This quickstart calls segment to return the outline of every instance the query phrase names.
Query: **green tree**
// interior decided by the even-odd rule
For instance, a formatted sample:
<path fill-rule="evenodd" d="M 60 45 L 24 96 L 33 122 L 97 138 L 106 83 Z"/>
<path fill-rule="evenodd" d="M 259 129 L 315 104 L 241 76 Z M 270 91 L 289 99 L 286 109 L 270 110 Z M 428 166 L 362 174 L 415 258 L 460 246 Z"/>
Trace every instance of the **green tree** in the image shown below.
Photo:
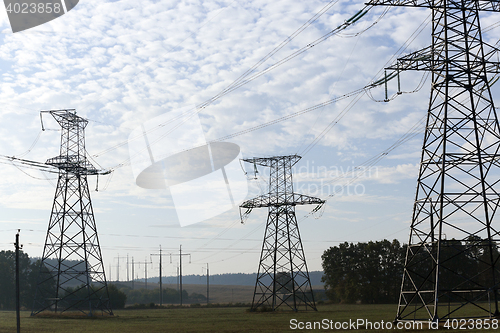
<path fill-rule="evenodd" d="M 15 309 L 15 251 L 0 251 L 0 309 Z M 37 263 L 33 263 L 27 254 L 20 250 L 19 256 L 20 290 L 20 303 L 22 307 L 31 308 L 35 291 L 38 273 L 39 269 Z"/>
<path fill-rule="evenodd" d="M 358 301 L 365 303 L 392 303 L 397 301 L 400 288 L 404 257 L 404 247 L 396 240 L 390 241 L 384 240 L 382 241 L 354 244 L 345 242 L 336 247 L 332 247 L 326 250 L 322 256 L 324 273 L 322 280 L 325 284 L 326 293 L 329 299 L 336 302 L 352 303 Z"/>
<path fill-rule="evenodd" d="M 278 272 L 276 278 L 278 294 L 279 293 L 285 294 L 293 292 L 293 286 L 292 277 L 290 273 L 291 272 L 287 272 L 283 271 L 284 272 Z"/>
<path fill-rule="evenodd" d="M 89 291 L 84 283 L 77 287 L 70 287 L 66 289 L 64 297 L 67 298 L 63 304 L 64 307 L 70 307 L 74 310 L 80 308 L 88 306 L 88 302 L 92 303 L 95 308 L 99 307 L 103 302 L 107 302 L 109 294 L 109 302 L 111 309 L 124 309 L 127 299 L 127 295 L 116 286 L 112 284 L 107 284 L 108 294 L 107 296 L 105 287 L 101 284 L 97 285 L 93 284 L 90 286 L 91 295 L 89 298 Z"/>
<path fill-rule="evenodd" d="M 8 309 L 13 308 L 15 300 L 15 289 L 14 268 L 13 264 L 14 262 L 13 251 L 1 251 L 0 254 L 0 309 Z"/>
<path fill-rule="evenodd" d="M 127 296 L 123 291 L 119 290 L 116 286 L 112 284 L 108 284 L 108 290 L 110 301 L 110 305 L 112 309 L 123 309 L 125 306 L 127 300 Z"/>

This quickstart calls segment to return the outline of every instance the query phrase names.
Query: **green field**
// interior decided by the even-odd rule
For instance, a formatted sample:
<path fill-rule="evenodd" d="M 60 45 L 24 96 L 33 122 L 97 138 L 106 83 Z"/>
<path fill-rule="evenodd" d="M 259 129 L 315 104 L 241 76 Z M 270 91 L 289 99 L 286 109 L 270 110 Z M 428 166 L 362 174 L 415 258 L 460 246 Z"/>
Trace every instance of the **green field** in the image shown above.
<path fill-rule="evenodd" d="M 226 285 L 210 285 L 210 303 L 251 303 L 253 298 L 254 286 Z M 195 293 L 206 295 L 206 284 L 185 284 L 182 288 L 190 294 Z M 163 288 L 177 289 L 176 284 L 163 284 Z M 136 289 L 144 288 L 144 283 L 136 283 Z M 314 286 L 313 288 L 320 290 L 324 289 L 323 286 Z M 130 283 L 125 282 L 121 282 L 120 285 L 130 286 Z M 155 285 L 155 289 L 159 290 L 157 285 Z M 151 283 L 149 287 L 151 290 Z"/>
<path fill-rule="evenodd" d="M 80 318 L 82 317 L 67 318 L 61 317 L 57 318 L 31 317 L 29 312 L 25 311 L 21 313 L 21 332 L 48 332 L 52 333 L 85 332 L 117 332 L 121 333 L 134 332 L 253 332 L 286 332 L 307 331 L 309 330 L 290 329 L 290 320 L 295 319 L 299 322 L 308 322 L 321 321 L 325 319 L 340 322 L 359 319 L 365 319 L 372 322 L 391 322 L 394 317 L 396 306 L 392 305 L 320 305 L 317 312 L 276 312 L 252 313 L 241 307 L 209 308 L 191 308 L 132 310 L 124 310 L 116 311 L 114 317 Z M 16 331 L 15 311 L 1 311 L 0 316 L 0 333 Z M 374 330 L 358 329 L 359 332 L 374 332 L 382 330 Z M 457 332 L 464 332 L 464 330 L 452 330 L 441 329 L 440 331 Z M 467 332 L 484 332 L 487 330 L 465 330 Z M 317 331 L 343 331 L 319 329 Z M 409 331 L 393 329 L 394 332 Z M 421 331 L 433 331 L 426 329 Z M 492 332 L 499 330 L 488 330 Z"/>

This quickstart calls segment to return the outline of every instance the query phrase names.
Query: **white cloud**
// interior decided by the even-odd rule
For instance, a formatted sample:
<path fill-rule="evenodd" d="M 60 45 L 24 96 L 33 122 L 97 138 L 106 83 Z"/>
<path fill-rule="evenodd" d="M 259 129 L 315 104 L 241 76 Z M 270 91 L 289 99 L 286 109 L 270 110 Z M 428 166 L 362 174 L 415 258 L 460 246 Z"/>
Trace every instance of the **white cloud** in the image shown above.
<path fill-rule="evenodd" d="M 406 180 L 410 179 L 414 180 L 418 177 L 419 165 L 409 164 L 403 164 L 392 167 L 377 167 L 375 172 L 371 173 L 374 175 L 371 179 L 383 184 L 397 184 L 402 180 Z"/>
<path fill-rule="evenodd" d="M 87 149 L 104 168 L 116 168 L 108 190 L 92 194 L 96 208 L 98 224 L 106 231 L 113 229 L 126 233 L 168 235 L 148 228 L 152 225 L 173 225 L 177 220 L 169 193 L 143 190 L 134 185 L 126 143 L 130 132 L 142 123 L 170 110 L 204 102 L 229 85 L 317 12 L 328 2 L 324 0 L 302 1 L 295 0 L 215 1 L 190 0 L 182 1 L 107 1 L 87 0 L 79 3 L 72 11 L 58 19 L 25 32 L 1 34 L 0 59 L 0 146 L 4 155 L 15 155 L 27 150 L 40 131 L 39 110 L 62 108 L 76 108 L 79 115 L 92 119 L 86 129 Z M 372 28 L 357 37 L 350 38 L 334 37 L 259 78 L 221 98 L 198 114 L 208 141 L 279 118 L 363 87 L 379 76 L 391 57 L 428 15 L 430 11 L 411 8 L 394 8 Z M 418 93 L 401 95 L 390 103 L 376 103 L 365 95 L 298 164 L 316 160 L 317 165 L 355 166 L 386 149 L 424 116 L 428 105 L 429 85 L 429 81 Z M 303 151 L 349 104 L 350 98 L 317 110 L 229 140 L 240 146 L 244 157 L 289 154 Z M 400 191 L 401 201 L 414 196 L 414 185 L 408 190 L 403 186 L 415 179 L 422 136 L 418 136 L 391 154 L 378 165 L 378 178 L 363 179 L 362 183 L 370 182 L 365 196 L 342 197 L 334 204 L 338 211 L 361 211 L 364 205 L 373 205 L 378 214 L 365 213 L 350 217 L 359 221 L 384 218 L 380 211 L 390 211 L 394 202 L 376 192 L 379 185 L 390 191 Z M 44 210 L 49 214 L 54 188 L 47 182 L 29 178 L 11 167 L 5 167 L 0 188 L 3 209 Z M 364 6 L 364 1 L 342 1 L 258 69 L 263 69 L 335 28 Z M 252 227 L 265 221 L 267 213 L 262 209 L 254 212 L 247 225 L 227 228 L 227 222 L 238 219 L 237 213 L 231 212 L 210 220 L 208 224 L 220 226 L 215 230 L 167 228 L 168 234 L 182 237 L 183 245 L 192 250 L 205 251 L 204 242 L 189 239 L 201 235 L 209 239 L 222 233 L 235 240 L 246 237 Z M 40 161 L 56 156 L 59 150 L 59 131 L 44 131 L 33 149 L 25 158 Z M 384 9 L 378 6 L 345 32 L 352 33 L 360 31 L 378 18 Z M 420 73 L 402 73 L 401 80 L 402 90 L 413 90 L 421 80 Z M 109 263 L 126 241 L 118 237 L 111 239 L 105 254 Z M 430 44 L 429 27 L 408 48 L 408 53 Z M 145 237 L 138 239 L 137 247 L 144 247 L 141 257 L 158 247 Z M 256 267 L 258 258 L 252 255 L 249 260 L 233 264 L 236 271 L 250 261 Z M 374 99 L 384 100 L 384 86 L 372 90 Z M 305 234 L 313 234 L 315 226 L 322 222 L 304 224 Z M 6 16 L 1 14 L 0 26 L 4 32 L 9 26 Z M 388 83 L 389 94 L 397 92 L 397 84 L 395 80 Z M 56 129 L 58 125 L 44 118 L 47 129 Z M 164 238 L 172 249 L 177 249 L 180 243 Z M 495 22 L 495 15 L 485 15 L 487 25 Z M 214 252 L 212 258 L 224 259 L 224 253 Z M 218 248 L 224 248 L 229 243 L 215 240 Z M 321 250 L 320 245 L 307 243 L 311 250 Z M 334 234 L 339 226 L 332 225 L 326 231 Z M 392 224 L 402 223 L 399 212 Z M 295 174 L 298 183 L 308 181 Z M 323 175 L 312 182 L 329 179 Z M 325 212 L 328 221 L 336 217 Z M 220 272 L 234 269 L 220 266 Z M 486 37 L 493 40 L 494 31 Z M 106 178 L 98 180 L 103 187 Z"/>

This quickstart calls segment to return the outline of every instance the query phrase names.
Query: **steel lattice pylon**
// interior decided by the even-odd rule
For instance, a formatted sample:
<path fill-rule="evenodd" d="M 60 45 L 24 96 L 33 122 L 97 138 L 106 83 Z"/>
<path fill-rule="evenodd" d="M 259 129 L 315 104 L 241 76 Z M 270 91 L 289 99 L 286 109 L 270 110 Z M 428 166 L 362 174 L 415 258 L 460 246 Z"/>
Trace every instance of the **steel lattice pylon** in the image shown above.
<path fill-rule="evenodd" d="M 500 202 L 500 130 L 487 77 L 489 73 L 498 73 L 499 64 L 489 59 L 498 50 L 482 41 L 479 17 L 479 11 L 499 11 L 499 1 L 445 1 L 403 0 L 381 1 L 373 0 L 368 4 L 377 5 L 423 7 L 432 8 L 432 45 L 398 60 L 398 65 L 391 68 L 398 70 L 432 70 L 432 87 L 418 181 L 397 316 L 395 320 L 427 320 L 440 321 L 452 318 L 475 318 L 499 316 L 498 293 L 500 278 L 499 247 L 500 236 L 498 219 L 496 211 Z"/>
<path fill-rule="evenodd" d="M 306 310 L 310 308 L 316 310 L 315 303 L 295 212 L 295 205 L 312 204 L 323 204 L 324 200 L 304 195 L 293 193 L 292 166 L 301 159 L 299 155 L 264 158 L 243 159 L 247 162 L 270 168 L 269 193 L 244 202 L 239 207 L 247 210 L 243 215 L 248 215 L 253 208 L 268 207 L 268 216 L 252 304 L 252 311 L 262 306 L 267 306 L 275 310 L 282 306 L 297 311 L 302 307 Z"/>
<path fill-rule="evenodd" d="M 87 175 L 97 175 L 101 173 L 86 159 L 84 130 L 88 121 L 76 115 L 76 110 L 57 110 L 53 111 L 41 111 L 50 113 L 61 126 L 61 141 L 60 156 L 46 160 L 46 164 L 59 168 L 59 175 L 42 258 L 33 308 L 31 315 L 35 315 L 45 310 L 52 310 L 56 312 L 75 311 L 80 311 L 90 316 L 98 312 L 112 314 L 102 258 L 87 180 Z"/>

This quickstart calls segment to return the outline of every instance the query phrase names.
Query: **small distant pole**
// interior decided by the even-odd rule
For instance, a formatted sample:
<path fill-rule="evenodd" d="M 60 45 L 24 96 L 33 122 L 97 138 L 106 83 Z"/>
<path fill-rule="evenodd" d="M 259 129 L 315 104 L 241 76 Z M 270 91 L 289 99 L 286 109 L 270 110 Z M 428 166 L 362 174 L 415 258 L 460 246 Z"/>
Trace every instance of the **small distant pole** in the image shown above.
<path fill-rule="evenodd" d="M 145 274 L 144 272 L 145 276 L 145 287 L 146 291 L 148 289 L 147 282 L 147 258 L 145 258 Z"/>
<path fill-rule="evenodd" d="M 147 257 L 145 257 L 145 261 L 143 262 L 138 261 L 137 264 L 139 264 L 139 269 L 141 268 L 140 264 L 144 264 L 144 271 L 145 287 L 146 291 L 148 289 L 148 285 L 147 280 L 148 280 L 147 273 L 147 266 L 148 264 Z M 139 280 L 138 273 L 137 274 L 136 280 Z"/>
<path fill-rule="evenodd" d="M 15 251 L 15 258 L 16 262 L 15 267 L 16 281 L 16 311 L 17 329 L 17 333 L 20 333 L 20 287 L 19 266 L 19 249 L 23 247 L 19 243 L 19 234 L 20 230 L 19 228 L 17 234 L 16 232 Z"/>
<path fill-rule="evenodd" d="M 180 245 L 180 250 L 179 254 L 180 258 L 179 272 L 180 290 L 180 305 L 181 307 L 183 303 L 182 286 L 182 245 Z"/>
<path fill-rule="evenodd" d="M 207 262 L 207 307 L 209 304 L 209 265 Z"/>
<path fill-rule="evenodd" d="M 159 256 L 160 261 L 159 264 L 159 268 L 160 272 L 159 276 L 160 292 L 160 306 L 162 306 L 163 302 L 162 283 L 162 256 L 167 255 L 171 255 L 169 254 L 162 254 L 162 251 L 161 246 L 160 244 L 159 253 L 157 254 L 151 254 L 151 256 Z"/>
<path fill-rule="evenodd" d="M 162 284 L 162 253 L 161 246 L 160 244 L 159 255 L 160 260 L 159 265 L 159 271 L 160 275 L 159 279 L 160 289 L 160 306 L 162 306 L 163 301 Z"/>
<path fill-rule="evenodd" d="M 182 254 L 182 245 L 180 245 L 179 257 L 180 257 L 179 273 L 180 281 L 180 306 L 184 305 L 183 304 L 182 286 L 182 256 L 185 255 L 189 255 L 190 257 L 190 254 Z"/>
<path fill-rule="evenodd" d="M 120 264 L 120 258 L 126 258 L 125 256 L 121 257 L 120 257 L 119 253 L 118 256 L 113 259 L 117 259 L 117 278 L 116 282 L 119 282 L 120 278 L 119 280 Z"/>
<path fill-rule="evenodd" d="M 132 289 L 134 289 L 134 257 L 132 257 Z"/>

